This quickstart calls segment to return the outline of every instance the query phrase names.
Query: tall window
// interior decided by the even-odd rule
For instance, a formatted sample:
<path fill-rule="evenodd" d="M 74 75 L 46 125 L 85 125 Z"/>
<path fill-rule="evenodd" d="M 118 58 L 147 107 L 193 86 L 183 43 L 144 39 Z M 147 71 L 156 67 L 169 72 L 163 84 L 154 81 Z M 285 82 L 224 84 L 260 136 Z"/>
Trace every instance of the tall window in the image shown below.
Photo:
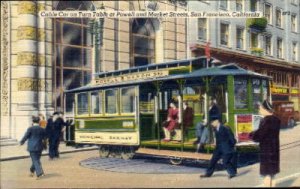
<path fill-rule="evenodd" d="M 283 45 L 282 40 L 283 39 L 279 38 L 277 40 L 277 58 L 283 58 Z"/>
<path fill-rule="evenodd" d="M 140 66 L 150 64 L 155 62 L 155 31 L 153 23 L 151 19 L 143 18 L 132 19 L 132 46 L 131 65 L 134 66 Z"/>
<path fill-rule="evenodd" d="M 291 16 L 291 30 L 292 32 L 296 32 L 297 30 L 297 28 L 296 25 L 297 27 L 296 22 L 296 16 L 297 15 L 293 14 Z"/>
<path fill-rule="evenodd" d="M 228 0 L 220 0 L 220 9 L 222 9 L 227 10 L 228 8 Z"/>
<path fill-rule="evenodd" d="M 281 10 L 280 9 L 276 9 L 276 26 L 278 27 L 282 27 L 282 19 Z"/>
<path fill-rule="evenodd" d="M 293 61 L 297 61 L 298 60 L 297 57 L 297 44 L 298 43 L 294 42 L 292 44 L 292 59 Z"/>
<path fill-rule="evenodd" d="M 244 29 L 242 28 L 237 28 L 236 33 L 236 47 L 239 49 L 244 49 Z"/>
<path fill-rule="evenodd" d="M 265 51 L 266 55 L 271 55 L 271 36 L 267 35 L 266 37 L 265 35 Z"/>
<path fill-rule="evenodd" d="M 88 19 L 70 18 L 63 19 L 59 18 L 54 20 L 54 53 L 55 57 L 54 62 L 54 68 L 53 72 L 54 74 L 53 85 L 55 93 L 53 96 L 53 100 L 54 106 L 56 110 L 63 110 L 64 106 L 64 100 L 63 94 L 64 90 L 68 90 L 82 86 L 90 82 L 91 74 L 92 51 L 91 42 L 91 37 L 89 32 L 87 28 L 88 24 Z M 67 1 L 59 1 L 56 7 L 56 10 L 89 10 L 91 3 L 87 1 L 86 2 L 78 1 L 71 2 Z M 74 100 L 74 95 L 69 93 L 66 97 L 66 111 L 71 113 Z"/>
<path fill-rule="evenodd" d="M 257 48 L 258 46 L 258 34 L 256 33 L 252 33 L 250 34 L 251 40 L 251 48 Z"/>
<path fill-rule="evenodd" d="M 236 11 L 243 11 L 243 0 L 236 0 Z"/>
<path fill-rule="evenodd" d="M 265 18 L 267 18 L 269 24 L 272 24 L 272 10 L 271 5 L 267 4 L 265 4 L 264 14 Z"/>
<path fill-rule="evenodd" d="M 298 1 L 300 0 L 291 0 L 291 3 L 294 5 L 298 5 Z"/>
<path fill-rule="evenodd" d="M 227 24 L 221 23 L 221 45 L 225 45 L 228 46 L 229 44 L 228 45 L 229 39 L 229 25 Z"/>
<path fill-rule="evenodd" d="M 250 0 L 250 11 L 257 11 L 258 9 L 258 0 Z"/>
<path fill-rule="evenodd" d="M 207 19 L 205 18 L 199 18 L 198 21 L 198 39 L 205 40 L 207 39 Z"/>

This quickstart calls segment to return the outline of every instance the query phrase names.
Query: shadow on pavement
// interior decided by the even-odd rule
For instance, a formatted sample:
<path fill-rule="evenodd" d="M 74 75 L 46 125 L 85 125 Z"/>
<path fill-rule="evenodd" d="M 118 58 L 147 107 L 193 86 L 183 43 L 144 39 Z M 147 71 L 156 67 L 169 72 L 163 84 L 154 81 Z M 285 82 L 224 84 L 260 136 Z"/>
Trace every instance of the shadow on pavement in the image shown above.
<path fill-rule="evenodd" d="M 60 177 L 63 175 L 56 173 L 46 173 L 44 177 L 42 178 L 45 179 L 55 177 Z"/>
<path fill-rule="evenodd" d="M 289 179 L 279 183 L 276 183 L 276 187 L 288 187 L 292 186 L 292 185 L 295 181 L 297 178 L 291 178 Z"/>
<path fill-rule="evenodd" d="M 247 174 L 248 173 L 252 171 L 249 169 L 244 171 L 239 171 L 238 169 L 238 172 L 237 176 L 239 176 Z"/>

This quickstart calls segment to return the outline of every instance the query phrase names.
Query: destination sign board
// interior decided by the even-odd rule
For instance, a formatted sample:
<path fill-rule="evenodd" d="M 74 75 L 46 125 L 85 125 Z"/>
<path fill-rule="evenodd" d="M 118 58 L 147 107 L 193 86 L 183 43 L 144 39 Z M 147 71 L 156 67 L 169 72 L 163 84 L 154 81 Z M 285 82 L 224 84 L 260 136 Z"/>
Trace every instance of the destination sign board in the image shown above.
<path fill-rule="evenodd" d="M 143 80 L 159 78 L 164 77 L 169 75 L 169 71 L 167 70 L 155 70 L 153 71 L 148 71 L 132 73 L 116 76 L 111 76 L 103 78 L 96 78 L 94 82 L 95 85 L 99 85 L 110 84 L 126 82 L 130 81 Z"/>

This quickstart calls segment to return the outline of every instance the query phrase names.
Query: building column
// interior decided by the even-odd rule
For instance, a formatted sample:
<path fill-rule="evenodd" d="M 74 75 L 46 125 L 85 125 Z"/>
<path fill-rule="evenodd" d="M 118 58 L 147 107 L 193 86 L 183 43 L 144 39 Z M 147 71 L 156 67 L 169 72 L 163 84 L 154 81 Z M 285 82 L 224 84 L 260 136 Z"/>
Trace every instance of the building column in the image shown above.
<path fill-rule="evenodd" d="M 11 101 L 10 94 L 10 68 L 11 70 L 10 61 L 10 30 L 11 32 L 10 23 L 11 19 L 10 18 L 10 3 L 7 1 L 2 1 L 1 4 L 1 72 L 0 76 L 1 84 L 0 83 L 1 89 L 0 87 L 1 96 L 0 103 L 1 101 L 0 120 L 0 137 L 3 138 L 11 138 L 10 121 L 10 99 Z"/>
<path fill-rule="evenodd" d="M 37 16 L 37 68 L 38 72 L 37 77 L 40 83 L 38 89 L 38 111 L 47 117 L 53 113 L 52 100 L 52 93 L 51 95 L 52 89 L 52 40 L 53 42 L 52 35 L 52 19 L 48 18 L 44 18 Z M 39 11 L 47 10 L 51 9 L 52 2 L 37 1 L 37 15 Z"/>
<path fill-rule="evenodd" d="M 43 81 L 38 78 L 39 74 L 38 65 L 38 45 L 37 40 L 39 36 L 37 26 L 37 5 L 35 1 L 20 1 L 17 6 L 17 19 L 18 23 L 17 30 L 17 40 L 15 48 L 16 48 L 17 60 L 16 65 L 12 72 L 12 83 L 13 87 L 12 98 L 12 102 L 14 109 L 12 117 L 12 125 L 13 130 L 14 138 L 19 139 L 22 137 L 26 130 L 31 124 L 31 115 L 38 115 L 38 104 L 39 100 L 38 91 L 44 87 Z"/>

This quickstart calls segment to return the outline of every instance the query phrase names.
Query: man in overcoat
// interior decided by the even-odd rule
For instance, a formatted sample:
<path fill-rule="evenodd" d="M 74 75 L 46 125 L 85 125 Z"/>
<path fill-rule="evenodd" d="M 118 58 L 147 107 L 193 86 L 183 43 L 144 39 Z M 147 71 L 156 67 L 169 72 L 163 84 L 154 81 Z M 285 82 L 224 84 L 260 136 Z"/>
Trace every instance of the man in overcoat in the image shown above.
<path fill-rule="evenodd" d="M 205 174 L 200 176 L 201 177 L 211 177 L 215 169 L 215 167 L 218 161 L 222 158 L 224 167 L 225 167 L 229 175 L 228 178 L 231 178 L 236 176 L 237 172 L 237 168 L 236 161 L 234 161 L 236 153 L 235 147 L 236 141 L 232 132 L 230 128 L 225 126 L 221 124 L 220 119 L 220 117 L 212 117 L 211 120 L 211 124 L 213 127 L 215 132 L 216 142 L 215 151 L 214 149 L 213 155 Z"/>
<path fill-rule="evenodd" d="M 28 128 L 24 136 L 20 142 L 20 146 L 24 144 L 26 140 L 28 140 L 28 144 L 27 149 L 29 151 L 32 162 L 32 164 L 30 168 L 30 176 L 34 176 L 33 175 L 35 171 L 38 180 L 41 176 L 44 176 L 44 174 L 40 160 L 43 149 L 43 141 L 46 137 L 46 135 L 45 130 L 41 127 L 39 125 L 39 117 L 35 116 L 32 117 L 32 122 L 33 122 L 32 126 Z"/>
<path fill-rule="evenodd" d="M 183 103 L 183 108 L 182 121 L 184 136 L 187 136 L 188 132 L 188 128 L 193 126 L 194 116 L 194 110 L 190 107 L 189 107 L 187 102 L 185 100 Z M 178 141 L 182 140 L 182 135 L 181 131 L 180 124 L 176 124 L 179 126 L 175 127 L 175 133 L 174 140 L 178 140 Z"/>
<path fill-rule="evenodd" d="M 250 136 L 254 141 L 259 142 L 260 151 L 259 156 L 260 154 L 260 174 L 264 176 L 264 183 L 265 187 L 271 187 L 275 186 L 275 182 L 274 182 L 273 178 L 275 174 L 279 173 L 280 169 L 280 157 L 279 150 L 280 144 L 279 140 L 280 126 L 280 121 L 277 117 L 273 115 L 273 109 L 271 104 L 266 100 L 261 104 L 259 106 L 259 113 L 264 117 L 261 121 L 258 130 L 254 131 L 255 132 L 250 133 Z"/>
<path fill-rule="evenodd" d="M 46 128 L 47 135 L 49 139 L 49 159 L 52 160 L 55 158 L 59 158 L 59 151 L 60 137 L 63 130 L 64 126 L 67 126 L 67 123 L 65 123 L 62 117 L 62 113 L 58 112 L 54 112 L 53 115 L 53 117 L 48 120 Z"/>

